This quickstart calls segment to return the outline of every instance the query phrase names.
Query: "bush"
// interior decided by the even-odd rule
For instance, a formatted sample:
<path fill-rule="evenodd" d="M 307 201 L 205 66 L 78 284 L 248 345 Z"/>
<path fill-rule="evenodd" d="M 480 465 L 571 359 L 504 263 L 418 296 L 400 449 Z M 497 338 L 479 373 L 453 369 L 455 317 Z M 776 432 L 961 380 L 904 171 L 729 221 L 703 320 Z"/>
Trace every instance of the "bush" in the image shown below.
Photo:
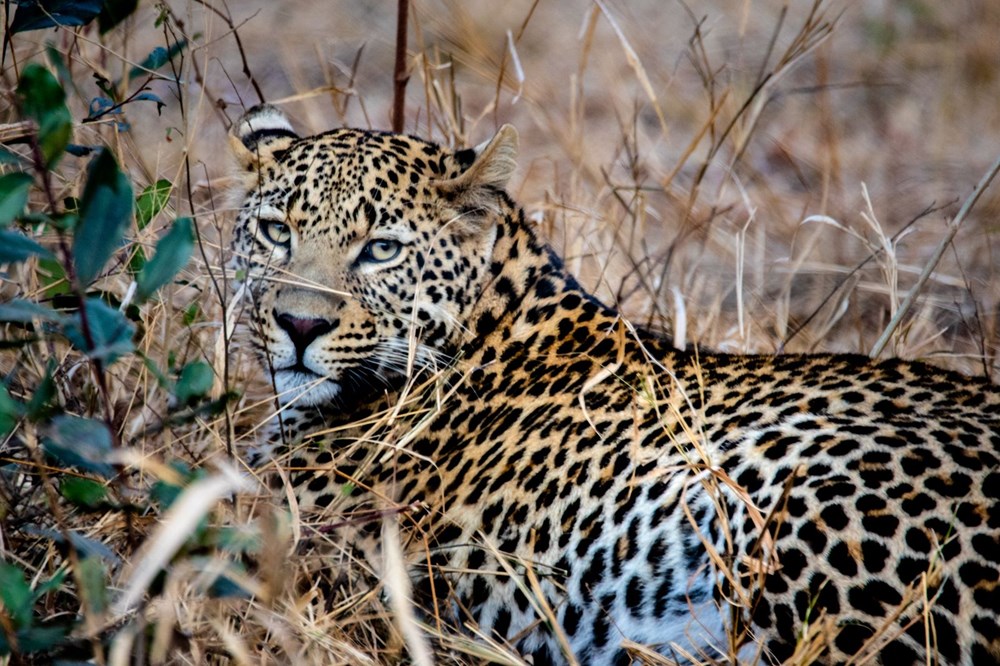
<path fill-rule="evenodd" d="M 143 446 L 164 430 L 180 437 L 201 419 L 214 419 L 230 408 L 238 394 L 216 387 L 215 371 L 198 349 L 194 328 L 204 317 L 196 301 L 177 318 L 176 338 L 160 340 L 165 316 L 178 316 L 170 299 L 189 284 L 187 269 L 195 248 L 196 228 L 191 217 L 176 216 L 170 203 L 178 198 L 174 184 L 164 178 L 140 187 L 137 176 L 122 167 L 120 138 L 130 131 L 123 111 L 149 101 L 142 113 L 165 106 L 147 86 L 186 51 L 183 39 L 154 49 L 121 80 L 111 81 L 95 71 L 94 80 L 101 94 L 90 100 L 83 123 L 103 123 L 109 132 L 92 145 L 74 144 L 74 117 L 66 93 L 83 85 L 54 46 L 19 69 L 12 126 L 19 131 L 2 153 L 6 172 L 0 179 L 0 263 L 18 294 L 0 304 L 0 322 L 4 326 L 3 382 L 0 386 L 0 427 L 4 456 L 0 476 L 5 559 L 0 565 L 0 652 L 16 662 L 106 658 L 121 622 L 136 622 L 134 611 L 148 590 L 154 595 L 177 560 L 196 562 L 195 553 L 229 552 L 225 561 L 197 555 L 214 569 L 204 589 L 206 596 L 246 594 L 226 571 L 237 564 L 235 557 L 257 547 L 251 539 L 241 546 L 226 527 L 210 527 L 206 521 L 220 498 L 247 483 L 228 469 L 213 475 L 155 462 Z M 96 24 L 104 34 L 128 18 L 136 2 L 59 2 L 18 4 L 7 33 L 15 40 L 23 33 Z M 185 512 L 146 539 L 146 525 L 156 516 L 170 517 L 173 503 L 184 503 Z M 141 409 L 153 410 L 138 429 L 130 422 Z M 123 556 L 132 558 L 134 566 L 123 570 Z M 173 75 L 164 77 L 176 87 L 181 82 Z"/>

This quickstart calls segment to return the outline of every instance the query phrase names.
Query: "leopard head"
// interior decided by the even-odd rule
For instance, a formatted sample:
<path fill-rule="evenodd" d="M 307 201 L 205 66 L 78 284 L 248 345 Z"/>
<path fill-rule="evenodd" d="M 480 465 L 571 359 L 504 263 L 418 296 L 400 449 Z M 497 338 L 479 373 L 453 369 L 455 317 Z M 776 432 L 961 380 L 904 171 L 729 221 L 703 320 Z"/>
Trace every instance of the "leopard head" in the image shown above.
<path fill-rule="evenodd" d="M 409 136 L 352 129 L 340 129 L 301 139 L 283 114 L 269 105 L 250 110 L 234 127 L 230 143 L 244 175 L 232 249 L 237 278 L 252 299 L 250 322 L 259 354 L 271 373 L 281 401 L 304 406 L 353 402 L 372 393 L 395 389 L 416 372 L 448 364 L 469 334 L 469 319 L 489 278 L 499 219 L 511 213 L 504 188 L 515 167 L 517 132 L 506 125 L 489 141 L 475 148 L 453 151 Z"/>

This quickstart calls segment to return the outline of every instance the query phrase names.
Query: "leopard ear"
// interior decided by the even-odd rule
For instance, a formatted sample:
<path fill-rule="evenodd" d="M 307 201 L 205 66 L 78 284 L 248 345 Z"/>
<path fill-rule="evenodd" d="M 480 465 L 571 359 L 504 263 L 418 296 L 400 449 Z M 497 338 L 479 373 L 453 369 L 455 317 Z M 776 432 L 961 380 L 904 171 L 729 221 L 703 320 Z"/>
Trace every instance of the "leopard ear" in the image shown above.
<path fill-rule="evenodd" d="M 460 211 L 473 213 L 479 210 L 498 210 L 498 194 L 504 190 L 517 165 L 516 158 L 518 147 L 518 133 L 512 125 L 504 124 L 496 133 L 493 138 L 475 148 L 458 151 L 453 155 L 453 159 L 462 171 L 455 176 L 435 183 L 437 190 Z"/>
<path fill-rule="evenodd" d="M 274 160 L 277 152 L 287 149 L 298 137 L 286 116 L 275 107 L 266 104 L 253 107 L 242 116 L 233 126 L 230 133 L 230 145 L 241 166 L 247 171 L 257 171 L 264 165 Z"/>

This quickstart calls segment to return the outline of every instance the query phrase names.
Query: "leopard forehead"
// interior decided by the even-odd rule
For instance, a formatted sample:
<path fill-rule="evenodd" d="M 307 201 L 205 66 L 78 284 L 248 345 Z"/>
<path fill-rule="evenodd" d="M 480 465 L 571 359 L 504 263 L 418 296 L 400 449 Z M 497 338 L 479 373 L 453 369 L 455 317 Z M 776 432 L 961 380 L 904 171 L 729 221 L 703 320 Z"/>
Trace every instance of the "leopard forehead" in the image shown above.
<path fill-rule="evenodd" d="M 415 231 L 415 210 L 435 203 L 435 193 L 429 184 L 435 180 L 444 180 L 459 174 L 463 163 L 461 153 L 454 154 L 433 143 L 408 136 L 352 129 L 340 129 L 297 140 L 286 149 L 276 153 L 273 161 L 260 170 L 256 186 L 248 192 L 240 216 L 241 223 L 264 212 L 285 217 L 306 240 L 317 235 L 337 235 L 337 245 L 344 246 L 377 226 L 387 226 L 407 218 L 411 229 Z"/>

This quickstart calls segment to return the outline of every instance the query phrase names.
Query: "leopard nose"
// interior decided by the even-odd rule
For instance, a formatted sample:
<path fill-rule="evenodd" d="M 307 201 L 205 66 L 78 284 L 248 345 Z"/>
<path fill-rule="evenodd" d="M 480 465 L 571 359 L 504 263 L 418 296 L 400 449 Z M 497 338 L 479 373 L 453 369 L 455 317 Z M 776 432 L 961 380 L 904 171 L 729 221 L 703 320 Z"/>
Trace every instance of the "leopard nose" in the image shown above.
<path fill-rule="evenodd" d="M 275 319 L 280 328 L 287 332 L 296 349 L 297 355 L 300 361 L 307 347 L 316 339 L 334 328 L 333 323 L 325 319 L 317 318 L 307 318 L 297 317 L 287 313 L 275 313 Z"/>

